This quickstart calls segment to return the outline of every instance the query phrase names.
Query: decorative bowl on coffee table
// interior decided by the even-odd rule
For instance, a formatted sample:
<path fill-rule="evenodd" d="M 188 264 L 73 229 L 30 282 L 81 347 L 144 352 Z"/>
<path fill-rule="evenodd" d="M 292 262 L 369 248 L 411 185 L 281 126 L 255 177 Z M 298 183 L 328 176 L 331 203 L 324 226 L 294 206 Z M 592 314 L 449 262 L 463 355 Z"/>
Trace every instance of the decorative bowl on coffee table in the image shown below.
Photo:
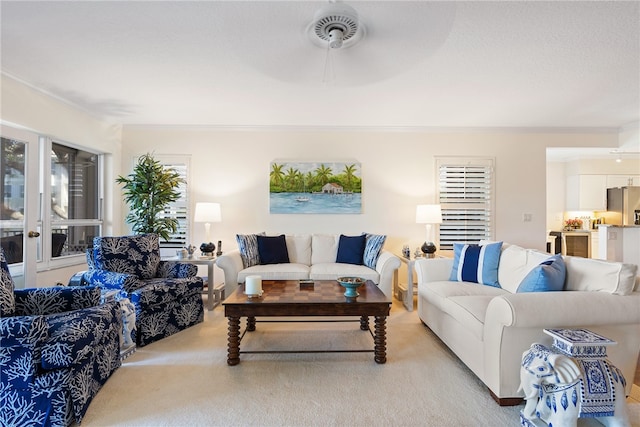
<path fill-rule="evenodd" d="M 356 289 L 361 286 L 365 283 L 365 279 L 358 277 L 340 277 L 336 280 L 347 290 L 343 293 L 347 297 L 355 297 L 360 296 Z"/>

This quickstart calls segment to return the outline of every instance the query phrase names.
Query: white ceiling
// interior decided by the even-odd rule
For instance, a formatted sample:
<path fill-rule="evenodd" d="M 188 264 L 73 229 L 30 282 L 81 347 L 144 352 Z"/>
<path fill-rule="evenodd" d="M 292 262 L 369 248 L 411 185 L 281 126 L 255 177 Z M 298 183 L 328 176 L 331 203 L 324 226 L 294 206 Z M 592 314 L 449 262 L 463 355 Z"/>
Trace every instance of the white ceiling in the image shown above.
<path fill-rule="evenodd" d="M 331 81 L 323 82 L 327 50 L 314 45 L 305 32 L 316 11 L 329 3 L 314 1 L 138 1 L 43 1 L 1 1 L 1 72 L 115 122 L 129 124 L 241 126 L 420 127 L 617 128 L 640 120 L 640 2 L 509 2 L 351 1 L 366 31 L 360 42 L 348 48 L 331 52 L 333 71 Z"/>

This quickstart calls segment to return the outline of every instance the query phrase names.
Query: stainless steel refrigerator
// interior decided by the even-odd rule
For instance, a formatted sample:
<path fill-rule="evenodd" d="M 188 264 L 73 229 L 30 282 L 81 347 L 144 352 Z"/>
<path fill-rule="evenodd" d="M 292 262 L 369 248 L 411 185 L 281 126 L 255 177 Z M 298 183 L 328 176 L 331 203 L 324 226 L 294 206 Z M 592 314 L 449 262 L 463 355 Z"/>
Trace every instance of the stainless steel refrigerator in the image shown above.
<path fill-rule="evenodd" d="M 615 225 L 640 225 L 640 186 L 630 186 L 628 187 L 611 188 L 607 189 L 607 223 Z"/>

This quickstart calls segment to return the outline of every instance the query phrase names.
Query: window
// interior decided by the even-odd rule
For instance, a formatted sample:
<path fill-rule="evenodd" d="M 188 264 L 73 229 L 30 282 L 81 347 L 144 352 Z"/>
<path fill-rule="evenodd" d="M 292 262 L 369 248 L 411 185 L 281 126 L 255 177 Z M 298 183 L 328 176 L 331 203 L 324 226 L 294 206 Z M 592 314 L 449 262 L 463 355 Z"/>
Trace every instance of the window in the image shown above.
<path fill-rule="evenodd" d="M 172 217 L 178 219 L 178 228 L 175 234 L 171 234 L 169 241 L 160 240 L 160 246 L 164 248 L 185 248 L 189 243 L 190 211 L 188 193 L 188 187 L 190 156 L 161 155 L 153 155 L 164 167 L 174 169 L 186 183 L 181 184 L 178 190 L 180 197 L 177 201 L 169 205 L 165 211 L 164 217 Z"/>
<path fill-rule="evenodd" d="M 493 239 L 494 229 L 494 175 L 493 159 L 481 158 L 467 158 L 445 157 L 436 159 L 438 188 L 437 195 L 442 211 L 442 217 L 443 221 L 440 227 L 440 248 L 444 250 L 453 250 L 453 243 L 478 243 L 481 239 Z"/>
<path fill-rule="evenodd" d="M 26 146 L 24 142 L 4 137 L 0 139 L 1 169 L 1 176 L 0 185 L 3 198 L 0 210 L 0 243 L 8 263 L 12 264 L 22 262 L 23 253 L 24 227 L 25 229 L 24 215 L 25 203 L 24 196 L 19 196 L 22 192 L 20 188 L 24 189 L 25 175 L 25 156 Z"/>
<path fill-rule="evenodd" d="M 45 200 L 50 200 L 49 211 L 49 224 L 51 232 L 51 256 L 55 257 L 78 254 L 84 254 L 87 247 L 92 245 L 93 237 L 101 236 L 101 201 L 100 156 L 94 153 L 71 147 L 52 141 L 50 153 L 50 187 L 44 190 L 49 192 L 49 197 Z M 47 221 L 43 221 L 45 229 Z"/>
<path fill-rule="evenodd" d="M 86 248 L 92 244 L 93 237 L 101 235 L 102 227 L 102 156 L 29 132 L 31 143 L 36 148 L 27 156 L 24 142 L 2 137 L 0 150 L 1 154 L 2 177 L 0 193 L 3 197 L 0 221 L 0 242 L 11 264 L 38 262 L 38 270 L 70 262 L 56 260 L 75 255 L 84 257 Z M 30 254 L 24 251 L 25 234 L 31 231 L 39 232 L 35 254 Z M 26 203 L 25 192 L 27 183 L 33 183 L 32 194 L 38 194 L 36 203 Z M 33 222 L 29 226 L 25 220 L 28 214 Z M 31 163 L 40 166 L 29 168 L 24 166 Z"/>

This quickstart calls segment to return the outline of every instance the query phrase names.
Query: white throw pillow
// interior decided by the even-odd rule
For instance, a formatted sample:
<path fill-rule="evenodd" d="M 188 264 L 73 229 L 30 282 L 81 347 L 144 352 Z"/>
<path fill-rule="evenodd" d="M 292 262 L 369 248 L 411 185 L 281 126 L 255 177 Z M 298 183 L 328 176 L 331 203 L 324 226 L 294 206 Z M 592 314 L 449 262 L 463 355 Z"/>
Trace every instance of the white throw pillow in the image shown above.
<path fill-rule="evenodd" d="M 311 235 L 286 235 L 286 242 L 289 258 L 291 263 L 303 264 L 308 266 L 311 265 Z"/>
<path fill-rule="evenodd" d="M 314 234 L 312 237 L 312 247 L 311 264 L 313 265 L 323 263 L 336 263 L 339 239 L 339 235 L 328 235 Z"/>
<path fill-rule="evenodd" d="M 635 284 L 637 268 L 636 264 L 630 264 L 571 256 L 566 256 L 565 260 L 567 271 L 565 290 L 580 291 L 603 291 L 620 295 L 627 295 L 632 292 Z"/>

